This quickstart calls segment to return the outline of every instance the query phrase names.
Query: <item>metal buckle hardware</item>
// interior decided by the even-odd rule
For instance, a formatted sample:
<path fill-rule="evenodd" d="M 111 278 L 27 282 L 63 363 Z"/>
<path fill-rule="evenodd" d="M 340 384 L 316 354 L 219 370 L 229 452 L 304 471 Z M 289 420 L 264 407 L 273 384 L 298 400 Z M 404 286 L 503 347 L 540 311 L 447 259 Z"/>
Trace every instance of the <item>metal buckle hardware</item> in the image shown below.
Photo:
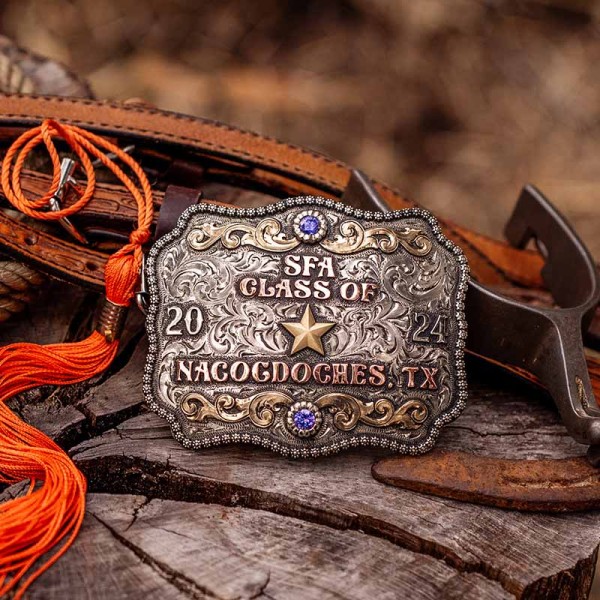
<path fill-rule="evenodd" d="M 56 212 L 60 211 L 62 202 L 68 185 L 77 185 L 77 181 L 72 176 L 76 166 L 76 162 L 70 158 L 63 158 L 61 162 L 59 184 L 56 192 L 49 202 L 49 207 L 51 211 Z M 82 233 L 78 231 L 69 218 L 64 217 L 58 220 L 60 224 L 75 240 L 84 245 L 90 245 L 87 239 Z"/>
<path fill-rule="evenodd" d="M 78 190 L 78 182 L 73 176 L 78 164 L 73 158 L 62 158 L 61 163 L 59 184 L 56 192 L 49 202 L 49 207 L 51 211 L 58 212 L 61 208 L 69 185 Z M 77 229 L 69 218 L 65 217 L 58 220 L 60 224 L 75 240 L 84 245 L 89 245 L 90 243 L 86 236 L 82 232 Z M 103 167 L 102 161 L 98 158 L 91 162 L 95 168 L 99 168 Z M 135 145 L 129 145 L 123 148 L 123 151 L 129 154 L 135 149 Z M 110 152 L 104 155 L 111 160 L 118 158 L 114 153 Z"/>
<path fill-rule="evenodd" d="M 135 149 L 135 145 L 131 144 L 124 147 L 122 151 L 130 155 Z M 95 168 L 99 168 L 103 166 L 102 162 L 98 157 L 91 163 Z M 105 157 L 111 160 L 114 160 L 118 158 L 113 152 L 109 152 L 105 154 Z"/>
<path fill-rule="evenodd" d="M 149 293 L 147 285 L 146 272 L 146 254 L 144 254 L 142 258 L 142 262 L 140 278 L 140 287 L 138 291 L 135 295 L 136 302 L 138 307 L 143 314 L 146 314 L 148 308 L 149 302 Z"/>
<path fill-rule="evenodd" d="M 414 455 L 431 449 L 442 426 L 459 416 L 467 396 L 463 356 L 465 341 L 464 296 L 468 282 L 467 262 L 460 249 L 444 237 L 435 219 L 420 207 L 387 213 L 358 209 L 325 198 L 304 196 L 257 208 L 239 209 L 204 203 L 188 207 L 173 230 L 159 239 L 149 252 L 145 274 L 150 294 L 147 322 L 149 349 L 142 389 L 150 407 L 170 423 L 176 439 L 193 448 L 240 442 L 259 444 L 292 457 L 314 457 L 356 446 L 375 445 Z"/>
<path fill-rule="evenodd" d="M 590 445 L 587 457 L 594 466 L 600 466 L 600 410 L 596 403 L 587 368 L 583 346 L 583 334 L 587 331 L 600 297 L 600 276 L 589 251 L 564 218 L 544 195 L 533 186 L 525 186 L 505 229 L 509 243 L 522 249 L 533 238 L 545 262 L 541 275 L 558 307 L 535 307 L 501 295 L 471 279 L 467 295 L 466 310 L 469 333 L 466 349 L 471 353 L 532 373 L 550 394 L 570 435 L 579 442 Z M 390 210 L 364 174 L 354 170 L 342 199 L 356 206 L 370 205 L 382 210 Z"/>

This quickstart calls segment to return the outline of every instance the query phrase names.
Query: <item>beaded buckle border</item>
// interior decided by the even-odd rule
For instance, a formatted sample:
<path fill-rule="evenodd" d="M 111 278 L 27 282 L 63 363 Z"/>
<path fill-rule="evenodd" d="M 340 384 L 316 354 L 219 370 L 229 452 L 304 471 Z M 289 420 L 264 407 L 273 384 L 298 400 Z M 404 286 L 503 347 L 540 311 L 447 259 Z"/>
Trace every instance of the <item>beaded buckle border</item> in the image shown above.
<path fill-rule="evenodd" d="M 467 386 L 464 362 L 464 351 L 467 328 L 464 312 L 465 295 L 468 283 L 468 267 L 466 258 L 459 247 L 445 237 L 436 219 L 425 209 L 413 208 L 385 213 L 359 210 L 323 197 L 305 196 L 287 199 L 264 207 L 249 209 L 228 208 L 206 203 L 191 207 L 181 216 L 175 229 L 156 242 L 149 252 L 146 263 L 146 271 L 150 300 L 147 316 L 149 350 L 143 377 L 143 391 L 148 407 L 169 422 L 174 438 L 187 447 L 196 449 L 231 443 L 249 443 L 260 445 L 290 457 L 313 457 L 330 454 L 355 446 L 380 446 L 397 452 L 416 455 L 425 452 L 432 448 L 442 427 L 456 418 L 464 408 L 467 397 Z M 302 401 L 285 394 L 278 394 L 274 404 L 271 397 L 267 403 L 267 411 L 276 411 L 283 407 L 287 409 L 283 420 L 287 425 L 288 431 L 297 435 L 304 445 L 299 447 L 288 445 L 257 427 L 213 433 L 207 436 L 191 434 L 189 425 L 198 415 L 206 399 L 201 394 L 199 403 L 192 393 L 177 407 L 170 407 L 157 400 L 156 371 L 159 361 L 158 309 L 160 304 L 157 263 L 160 253 L 183 235 L 194 217 L 226 217 L 241 224 L 249 220 L 280 215 L 295 208 L 296 218 L 290 226 L 300 243 L 329 244 L 328 250 L 347 255 L 359 252 L 369 246 L 350 246 L 345 239 L 343 248 L 336 245 L 326 237 L 323 227 L 315 228 L 312 220 L 307 231 L 299 229 L 301 219 L 330 211 L 352 220 L 357 219 L 375 224 L 383 230 L 386 223 L 413 218 L 422 220 L 439 245 L 456 261 L 458 278 L 454 291 L 452 318 L 455 322 L 455 340 L 448 354 L 453 377 L 451 396 L 448 406 L 427 423 L 426 436 L 421 436 L 417 442 L 403 441 L 389 437 L 367 434 L 348 434 L 331 443 L 313 447 L 310 445 L 311 435 L 301 429 L 316 423 L 320 426 L 323 419 L 318 408 L 327 407 L 339 417 L 345 409 L 343 394 L 324 394 L 315 402 Z M 233 408 L 239 416 L 241 404 L 236 404 L 236 399 L 223 394 L 200 415 L 201 422 L 210 414 L 227 419 L 233 418 L 226 410 Z M 365 409 L 365 403 L 354 411 L 365 417 L 363 423 L 377 425 L 375 417 L 386 416 L 391 424 L 392 413 L 383 404 L 373 412 L 373 408 Z M 206 241 L 215 232 L 207 229 L 190 242 L 190 246 L 203 249 L 214 242 Z M 419 251 L 419 241 L 409 237 L 401 243 L 406 249 L 412 243 L 415 256 Z M 261 242 L 252 231 L 250 246 L 260 247 Z M 254 416 L 254 423 L 259 425 L 266 412 Z M 403 416 L 396 411 L 394 423 L 400 423 Z M 250 408 L 240 419 L 252 416 Z M 217 236 L 227 237 L 223 229 Z M 298 411 L 302 411 L 302 417 L 294 418 Z M 288 252 L 291 248 L 282 248 L 281 252 Z M 285 236 L 273 239 L 284 240 Z M 282 232 L 270 231 L 276 235 Z"/>

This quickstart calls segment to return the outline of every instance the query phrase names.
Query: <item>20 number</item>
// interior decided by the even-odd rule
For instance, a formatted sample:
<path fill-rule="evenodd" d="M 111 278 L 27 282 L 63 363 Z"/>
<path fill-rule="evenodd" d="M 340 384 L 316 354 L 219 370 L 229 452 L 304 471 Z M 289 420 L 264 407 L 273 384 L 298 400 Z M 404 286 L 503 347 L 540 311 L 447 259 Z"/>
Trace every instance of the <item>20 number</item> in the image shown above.
<path fill-rule="evenodd" d="M 201 330 L 203 322 L 203 317 L 200 308 L 196 306 L 190 306 L 185 312 L 185 316 L 183 309 L 178 305 L 168 306 L 167 311 L 170 319 L 171 319 L 165 330 L 165 334 L 170 336 L 183 335 L 183 331 L 180 325 L 182 321 L 187 334 L 192 335 L 197 335 Z"/>

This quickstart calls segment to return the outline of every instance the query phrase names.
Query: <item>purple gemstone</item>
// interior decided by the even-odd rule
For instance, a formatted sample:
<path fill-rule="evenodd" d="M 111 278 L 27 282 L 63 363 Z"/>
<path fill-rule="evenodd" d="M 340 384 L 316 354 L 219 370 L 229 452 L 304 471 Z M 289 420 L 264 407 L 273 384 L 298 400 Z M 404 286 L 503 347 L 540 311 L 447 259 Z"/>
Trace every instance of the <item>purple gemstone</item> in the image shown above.
<path fill-rule="evenodd" d="M 320 229 L 321 225 L 320 221 L 316 216 L 306 215 L 300 220 L 299 227 L 301 231 L 305 234 L 309 235 L 313 235 L 317 233 Z"/>
<path fill-rule="evenodd" d="M 304 408 L 294 413 L 293 418 L 294 423 L 297 428 L 301 430 L 309 430 L 313 428 L 315 424 L 316 420 L 315 414 L 308 409 Z"/>

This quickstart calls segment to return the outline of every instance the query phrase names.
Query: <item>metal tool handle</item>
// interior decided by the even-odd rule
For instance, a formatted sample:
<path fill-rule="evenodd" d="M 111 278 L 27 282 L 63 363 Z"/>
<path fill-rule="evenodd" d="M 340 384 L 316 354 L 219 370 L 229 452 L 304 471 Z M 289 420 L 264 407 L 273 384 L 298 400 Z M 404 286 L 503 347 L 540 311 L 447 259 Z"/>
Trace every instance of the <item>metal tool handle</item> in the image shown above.
<path fill-rule="evenodd" d="M 569 432 L 576 441 L 600 447 L 600 410 L 595 399 L 587 367 L 583 346 L 583 334 L 589 325 L 600 297 L 600 277 L 592 258 L 584 244 L 562 216 L 538 190 L 529 186 L 523 190 L 506 228 L 507 237 L 516 247 L 524 247 L 531 239 L 535 240 L 545 261 L 541 274 L 559 307 L 536 307 L 502 296 L 474 281 L 470 283 L 466 307 L 469 326 L 468 349 L 477 354 L 533 375 L 550 393 Z M 595 449 L 587 455 L 599 455 L 594 464 L 600 464 L 600 452 Z"/>

